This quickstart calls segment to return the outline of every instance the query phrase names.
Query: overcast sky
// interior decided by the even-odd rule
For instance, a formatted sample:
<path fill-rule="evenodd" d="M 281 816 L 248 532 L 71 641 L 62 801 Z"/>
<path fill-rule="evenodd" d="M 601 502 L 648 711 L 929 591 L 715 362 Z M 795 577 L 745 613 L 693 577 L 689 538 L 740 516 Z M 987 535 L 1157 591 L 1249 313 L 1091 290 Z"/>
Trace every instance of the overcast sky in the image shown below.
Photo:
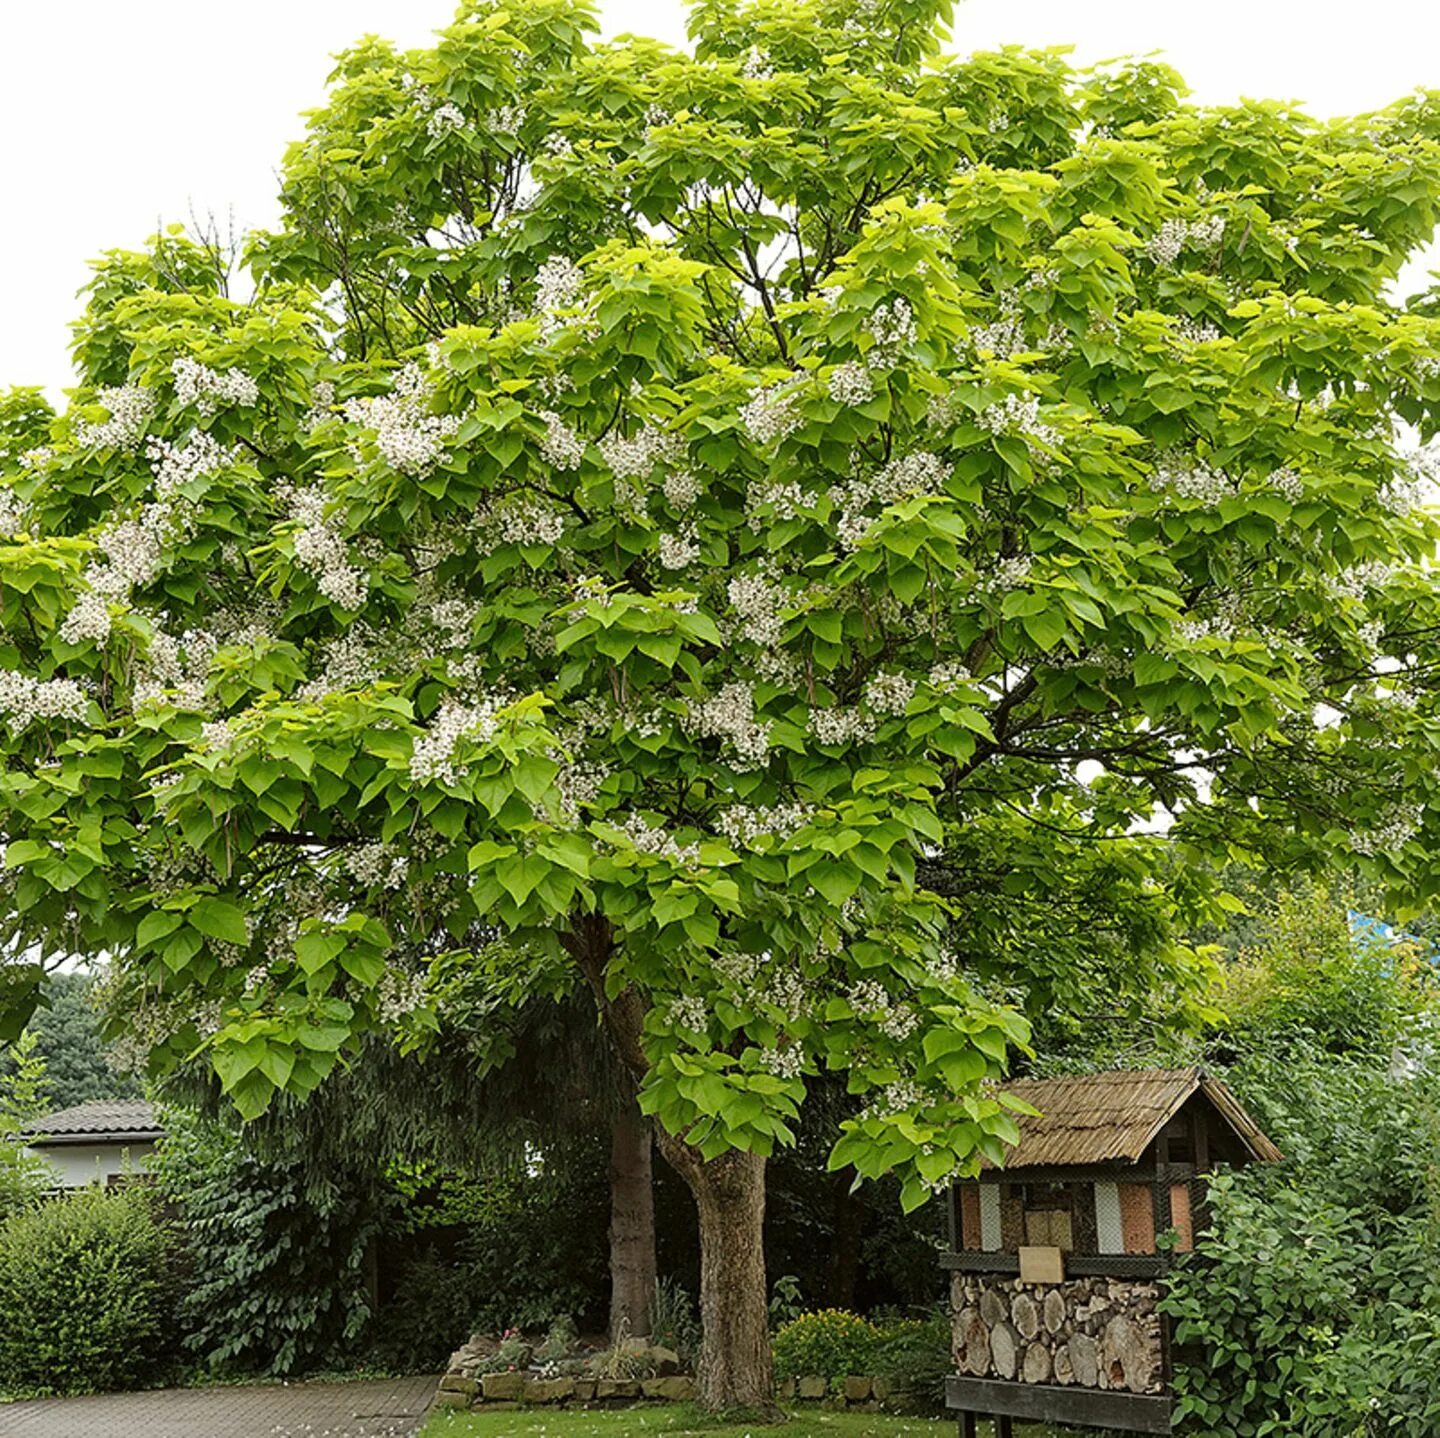
<path fill-rule="evenodd" d="M 0 0 L 0 135 L 4 135 L 0 255 L 0 385 L 38 382 L 57 392 L 70 382 L 67 326 L 88 258 L 109 247 L 137 247 L 163 221 L 185 220 L 190 213 L 233 215 L 241 229 L 272 221 L 275 172 L 286 142 L 301 131 L 298 112 L 321 101 L 329 55 L 366 31 L 416 45 L 452 15 L 451 0 L 248 0 L 240 7 L 209 0 L 73 0 L 45 5 Z M 1362 7 L 1331 0 L 1210 0 L 1186 5 L 1140 0 L 971 0 L 958 6 L 953 48 L 961 53 L 1006 43 L 1074 46 L 1079 63 L 1158 50 L 1187 77 L 1198 100 L 1225 102 L 1249 95 L 1298 99 L 1317 115 L 1334 115 L 1379 107 L 1419 85 L 1440 88 L 1440 7 L 1431 0 L 1370 0 Z M 638 31 L 683 44 L 685 11 L 678 0 L 604 0 L 606 32 Z M 1440 266 L 1440 254 L 1415 267 L 1416 284 L 1428 265 Z"/>

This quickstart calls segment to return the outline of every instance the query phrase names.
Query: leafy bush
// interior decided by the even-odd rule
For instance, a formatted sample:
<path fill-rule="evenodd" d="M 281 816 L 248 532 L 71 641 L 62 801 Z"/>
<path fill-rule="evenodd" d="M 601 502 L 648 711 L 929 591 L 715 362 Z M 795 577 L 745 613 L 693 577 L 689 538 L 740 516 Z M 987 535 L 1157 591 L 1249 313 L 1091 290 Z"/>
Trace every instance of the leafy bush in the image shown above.
<path fill-rule="evenodd" d="M 954 1371 L 951 1324 L 947 1314 L 938 1314 L 925 1320 L 900 1320 L 879 1325 L 875 1347 L 873 1375 L 885 1378 L 891 1390 L 890 1405 L 910 1412 L 940 1415 L 945 1413 L 945 1377 Z"/>
<path fill-rule="evenodd" d="M 170 1235 L 156 1218 L 148 1195 L 138 1187 L 122 1191 L 84 1190 L 11 1217 L 0 1230 L 0 1386 L 68 1393 L 129 1388 L 157 1376 L 173 1347 L 175 1295 Z"/>
<path fill-rule="evenodd" d="M 183 1222 L 193 1281 L 182 1308 L 189 1329 L 185 1344 L 211 1368 L 285 1375 L 346 1357 L 372 1314 L 367 1282 L 367 1255 L 382 1218 L 365 1185 L 341 1181 L 316 1189 L 299 1163 L 264 1159 L 245 1150 L 234 1134 L 179 1112 L 167 1114 L 168 1135 L 150 1166 Z"/>
<path fill-rule="evenodd" d="M 47 1078 L 45 1060 L 38 1051 L 34 1035 L 27 1032 L 16 1045 L 0 1053 L 7 1059 L 8 1067 L 0 1077 L 0 1219 L 35 1205 L 53 1180 L 51 1169 L 45 1161 L 29 1152 L 19 1135 L 46 1108 Z"/>
<path fill-rule="evenodd" d="M 774 1336 L 773 1349 L 776 1376 L 780 1379 L 819 1376 L 834 1380 L 849 1375 L 868 1375 L 874 1372 L 880 1333 L 873 1324 L 855 1314 L 842 1310 L 828 1309 L 804 1315 L 783 1326 Z"/>
<path fill-rule="evenodd" d="M 1211 1189 L 1215 1226 L 1173 1276 L 1165 1306 L 1174 1318 L 1179 1361 L 1176 1380 L 1185 1432 L 1205 1438 L 1282 1434 L 1305 1438 L 1348 1438 L 1358 1433 L 1434 1438 L 1440 1409 L 1432 1375 L 1440 1368 L 1440 1251 L 1436 1245 L 1433 1165 L 1440 1111 L 1440 1081 L 1426 1074 L 1402 1079 L 1372 1061 L 1292 1051 L 1284 1057 L 1259 1056 L 1230 1075 L 1240 1094 L 1288 1156 L 1286 1165 L 1261 1166 L 1215 1180 Z"/>

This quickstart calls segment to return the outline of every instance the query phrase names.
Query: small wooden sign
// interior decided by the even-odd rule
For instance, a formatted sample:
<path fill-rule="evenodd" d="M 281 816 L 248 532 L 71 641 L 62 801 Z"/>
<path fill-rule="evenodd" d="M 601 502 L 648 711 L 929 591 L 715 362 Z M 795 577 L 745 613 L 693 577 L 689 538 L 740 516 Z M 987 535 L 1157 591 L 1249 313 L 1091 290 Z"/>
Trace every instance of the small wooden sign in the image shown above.
<path fill-rule="evenodd" d="M 1023 1284 L 1057 1284 L 1065 1281 L 1065 1268 L 1062 1248 L 1049 1246 L 1020 1246 L 1019 1251 L 1020 1279 Z"/>

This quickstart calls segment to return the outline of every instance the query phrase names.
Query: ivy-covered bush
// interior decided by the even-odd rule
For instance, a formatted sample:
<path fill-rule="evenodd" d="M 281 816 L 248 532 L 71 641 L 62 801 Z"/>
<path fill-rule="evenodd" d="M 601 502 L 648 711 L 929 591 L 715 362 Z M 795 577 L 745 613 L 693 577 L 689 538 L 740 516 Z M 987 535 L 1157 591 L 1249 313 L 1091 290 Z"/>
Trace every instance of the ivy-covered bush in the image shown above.
<path fill-rule="evenodd" d="M 873 1375 L 885 1379 L 889 1391 L 888 1406 L 911 1412 L 941 1415 L 945 1413 L 945 1377 L 954 1371 L 951 1324 L 948 1312 L 938 1312 L 928 1319 L 903 1319 L 878 1324 Z"/>
<path fill-rule="evenodd" d="M 804 1315 L 781 1327 L 775 1334 L 773 1352 L 776 1377 L 781 1379 L 817 1376 L 833 1379 L 873 1373 L 879 1332 L 873 1324 L 858 1315 L 843 1310 L 827 1309 Z"/>
<path fill-rule="evenodd" d="M 131 1388 L 162 1376 L 174 1355 L 175 1307 L 171 1235 L 157 1218 L 150 1196 L 139 1188 L 120 1191 L 84 1190 L 10 1217 L 0 1230 L 0 1388 L 70 1393 Z"/>

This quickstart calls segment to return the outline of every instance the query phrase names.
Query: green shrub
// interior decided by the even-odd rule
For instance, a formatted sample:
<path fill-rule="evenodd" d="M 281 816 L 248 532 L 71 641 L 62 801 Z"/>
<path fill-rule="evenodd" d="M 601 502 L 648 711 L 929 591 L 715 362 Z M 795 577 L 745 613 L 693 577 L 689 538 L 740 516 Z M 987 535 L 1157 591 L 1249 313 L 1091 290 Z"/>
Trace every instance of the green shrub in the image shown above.
<path fill-rule="evenodd" d="M 155 1216 L 149 1196 L 138 1187 L 123 1191 L 84 1190 L 11 1217 L 0 1230 L 0 1387 L 68 1393 L 129 1388 L 161 1375 L 173 1351 L 175 1294 L 170 1236 Z"/>
<path fill-rule="evenodd" d="M 773 1339 L 775 1374 L 779 1379 L 819 1376 L 834 1380 L 849 1375 L 868 1375 L 874 1372 L 879 1331 L 865 1319 L 844 1310 L 828 1309 L 803 1315 L 780 1328 Z"/>
<path fill-rule="evenodd" d="M 951 1326 L 948 1315 L 939 1314 L 924 1320 L 902 1320 L 878 1325 L 873 1374 L 887 1380 L 891 1391 L 890 1405 L 908 1412 L 939 1415 L 945 1414 L 945 1377 L 954 1371 Z"/>
<path fill-rule="evenodd" d="M 379 1229 L 380 1217 L 370 1190 L 354 1176 L 337 1175 L 333 1183 L 317 1190 L 298 1162 L 266 1160 L 246 1150 L 232 1132 L 178 1111 L 167 1113 L 167 1138 L 150 1166 L 182 1220 L 193 1281 L 182 1307 L 188 1330 L 185 1344 L 212 1369 L 284 1375 L 349 1358 L 371 1313 L 366 1268 L 369 1249 Z"/>

